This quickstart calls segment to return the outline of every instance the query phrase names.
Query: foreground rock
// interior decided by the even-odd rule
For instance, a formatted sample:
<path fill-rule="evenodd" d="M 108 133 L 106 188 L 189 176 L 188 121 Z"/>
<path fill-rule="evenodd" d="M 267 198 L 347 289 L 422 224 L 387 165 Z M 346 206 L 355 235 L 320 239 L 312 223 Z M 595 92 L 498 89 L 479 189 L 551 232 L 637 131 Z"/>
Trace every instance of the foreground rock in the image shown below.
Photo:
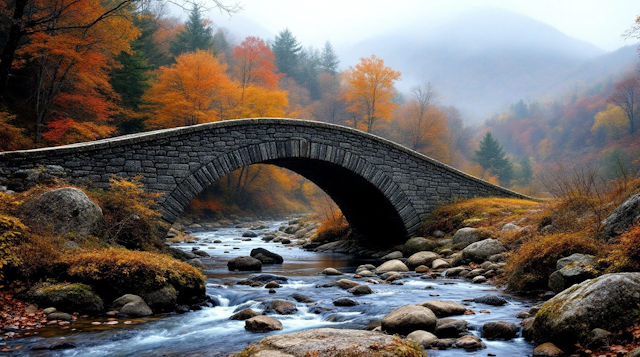
<path fill-rule="evenodd" d="M 594 328 L 600 328 L 611 331 L 623 330 L 632 325 L 635 319 L 640 313 L 638 305 L 640 298 L 640 273 L 619 273 L 604 275 L 594 279 L 588 280 L 563 291 L 542 305 L 541 309 L 537 312 L 532 327 L 533 338 L 539 343 L 546 342 L 553 342 L 561 348 L 585 339 Z"/>
<path fill-rule="evenodd" d="M 422 237 L 415 237 L 410 239 L 405 243 L 404 248 L 404 256 L 410 256 L 418 252 L 425 251 L 432 251 L 438 247 L 437 241 L 433 240 Z"/>
<path fill-rule="evenodd" d="M 282 330 L 283 327 L 281 322 L 273 318 L 263 315 L 259 315 L 245 320 L 245 330 L 252 332 L 266 332 L 278 330 Z"/>
<path fill-rule="evenodd" d="M 228 269 L 231 271 L 254 271 L 261 270 L 262 266 L 262 262 L 256 258 L 250 257 L 238 257 L 234 258 L 227 263 Z"/>
<path fill-rule="evenodd" d="M 102 211 L 99 206 L 95 203 L 83 192 L 77 188 L 67 187 L 47 191 L 38 197 L 27 201 L 21 206 L 20 211 L 22 217 L 27 224 L 35 227 L 39 226 L 51 229 L 55 234 L 64 235 L 71 233 L 80 236 L 85 236 L 89 235 L 100 236 L 104 228 L 105 223 Z"/>
<path fill-rule="evenodd" d="M 614 212 L 603 221 L 602 237 L 606 238 L 612 238 L 622 233 L 632 226 L 640 221 L 640 194 L 636 194 L 630 198 L 614 210 Z"/>
<path fill-rule="evenodd" d="M 286 334 L 269 336 L 263 339 L 259 343 L 251 345 L 240 353 L 244 357 L 297 357 L 320 356 L 366 356 L 385 357 L 408 356 L 426 356 L 422 351 L 412 346 L 404 340 L 392 336 L 370 331 L 342 329 L 321 328 Z"/>
<path fill-rule="evenodd" d="M 122 314 L 134 317 L 141 317 L 153 315 L 151 309 L 140 296 L 135 295 L 131 294 L 125 294 L 119 298 L 114 301 L 111 306 L 111 310 L 115 310 Z"/>
<path fill-rule="evenodd" d="M 426 331 L 421 330 L 417 330 L 407 335 L 407 339 L 412 340 L 418 344 L 422 349 L 427 349 L 438 341 L 438 337 L 431 333 Z"/>
<path fill-rule="evenodd" d="M 556 264 L 556 270 L 549 278 L 548 285 L 550 289 L 557 293 L 558 293 L 568 288 L 585 280 L 594 278 L 597 274 L 596 266 L 597 262 L 595 256 L 577 253 L 576 253 L 568 257 L 558 260 Z"/>
<path fill-rule="evenodd" d="M 396 272 L 407 272 L 410 270 L 409 269 L 402 261 L 398 260 L 391 260 L 384 263 L 377 268 L 375 269 L 375 273 L 380 274 L 393 271 Z"/>
<path fill-rule="evenodd" d="M 467 309 L 467 308 L 459 304 L 452 301 L 432 300 L 430 301 L 426 301 L 420 304 L 421 306 L 429 308 L 435 315 L 439 318 L 457 315 L 463 315 Z"/>
<path fill-rule="evenodd" d="M 283 257 L 266 249 L 262 248 L 256 248 L 251 250 L 250 256 L 257 259 L 261 261 L 262 264 L 283 264 Z"/>
<path fill-rule="evenodd" d="M 427 266 L 431 266 L 433 261 L 440 257 L 436 253 L 428 251 L 422 251 L 412 255 L 406 260 L 405 264 L 411 271 L 422 265 Z"/>
<path fill-rule="evenodd" d="M 82 284 L 74 284 L 62 283 L 36 289 L 29 294 L 30 300 L 42 307 L 53 307 L 61 311 L 76 312 L 93 315 L 102 312 L 103 308 L 103 301 L 89 286 Z"/>
<path fill-rule="evenodd" d="M 491 256 L 502 253 L 507 251 L 505 247 L 496 239 L 485 239 L 471 244 L 462 250 L 461 254 L 454 265 L 456 265 L 473 262 L 477 263 L 481 263 L 487 260 Z"/>
<path fill-rule="evenodd" d="M 423 330 L 429 332 L 433 332 L 436 326 L 437 319 L 434 313 L 429 309 L 425 307 L 417 305 L 407 305 L 395 310 L 383 318 L 381 322 L 381 326 L 382 330 L 390 334 L 396 334 L 407 335 L 412 332 L 418 330 Z"/>
<path fill-rule="evenodd" d="M 489 322 L 484 324 L 482 328 L 482 333 L 483 337 L 489 340 L 509 340 L 517 336 L 518 331 L 518 327 L 513 323 L 502 321 L 496 321 L 494 322 Z"/>
<path fill-rule="evenodd" d="M 262 302 L 265 309 L 263 313 L 267 314 L 275 312 L 275 313 L 283 315 L 288 315 L 293 314 L 297 312 L 296 304 L 290 301 L 284 300 L 274 300 L 270 301 Z"/>
<path fill-rule="evenodd" d="M 457 231 L 454 235 L 452 242 L 454 247 L 458 249 L 462 249 L 475 242 L 479 241 L 481 236 L 480 231 L 474 228 L 470 228 L 462 228 Z"/>

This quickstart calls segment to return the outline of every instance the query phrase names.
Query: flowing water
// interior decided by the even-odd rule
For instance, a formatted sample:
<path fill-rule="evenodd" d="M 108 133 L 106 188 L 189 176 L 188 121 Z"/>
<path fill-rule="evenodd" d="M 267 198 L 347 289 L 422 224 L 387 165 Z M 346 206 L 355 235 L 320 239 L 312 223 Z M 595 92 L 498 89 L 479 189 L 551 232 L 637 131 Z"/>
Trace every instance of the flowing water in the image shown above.
<path fill-rule="evenodd" d="M 217 302 L 217 306 L 179 315 L 175 314 L 164 317 L 134 320 L 128 325 L 123 324 L 92 326 L 91 321 L 107 321 L 103 319 L 79 321 L 68 327 L 49 327 L 39 332 L 38 337 L 29 337 L 7 343 L 11 345 L 20 344 L 25 347 L 13 354 L 35 356 L 224 356 L 244 349 L 249 343 L 258 341 L 269 334 L 250 333 L 244 330 L 244 321 L 230 321 L 229 316 L 246 307 L 261 311 L 261 300 L 288 299 L 293 292 L 299 292 L 316 301 L 310 304 L 297 303 L 298 312 L 292 315 L 280 315 L 272 316 L 282 322 L 284 330 L 270 333 L 286 333 L 322 327 L 362 329 L 372 321 L 376 321 L 400 306 L 436 299 L 448 299 L 460 303 L 465 299 L 488 294 L 501 294 L 490 285 L 478 285 L 459 280 L 441 278 L 433 279 L 421 279 L 418 275 L 403 279 L 404 285 L 370 284 L 374 294 L 355 297 L 340 288 L 314 288 L 319 284 L 343 278 L 351 278 L 352 274 L 337 277 L 318 275 L 325 267 L 335 267 L 347 273 L 353 273 L 359 264 L 380 262 L 358 260 L 348 255 L 310 252 L 276 243 L 265 243 L 258 237 L 248 241 L 237 240 L 246 229 L 224 228 L 216 231 L 194 234 L 202 240 L 192 244 L 177 244 L 178 248 L 190 251 L 195 246 L 210 254 L 212 259 L 202 259 L 207 266 L 207 292 Z M 272 295 L 264 288 L 232 284 L 247 277 L 249 273 L 227 271 L 226 262 L 233 257 L 246 256 L 256 247 L 262 247 L 281 255 L 285 259 L 282 265 L 263 265 L 262 272 L 286 276 L 290 279 Z M 534 302 L 502 294 L 510 303 L 499 307 L 473 303 L 463 303 L 477 314 L 451 317 L 466 320 L 472 333 L 479 336 L 482 325 L 487 322 L 500 320 L 518 323 L 517 313 L 527 310 Z M 483 341 L 488 348 L 473 353 L 459 350 L 430 351 L 430 355 L 439 357 L 450 356 L 528 356 L 535 347 L 520 337 L 509 341 Z M 58 351 L 31 351 L 33 345 L 53 343 L 62 339 L 76 343 L 78 348 Z M 332 301 L 342 296 L 358 300 L 359 305 L 351 307 L 334 307 Z M 273 231 L 286 222 L 268 222 L 269 228 L 257 233 Z M 316 305 L 331 309 L 318 314 L 313 312 Z M 217 238 L 223 243 L 213 243 Z"/>

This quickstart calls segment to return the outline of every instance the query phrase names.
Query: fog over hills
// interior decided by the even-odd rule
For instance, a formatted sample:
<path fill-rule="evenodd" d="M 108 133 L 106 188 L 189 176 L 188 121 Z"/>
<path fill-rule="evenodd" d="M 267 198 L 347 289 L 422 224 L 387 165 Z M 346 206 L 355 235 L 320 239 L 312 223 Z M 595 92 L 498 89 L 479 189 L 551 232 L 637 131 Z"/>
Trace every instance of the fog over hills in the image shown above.
<path fill-rule="evenodd" d="M 439 24 L 427 23 L 409 24 L 404 28 L 384 36 L 369 39 L 349 48 L 337 48 L 343 67 L 356 64 L 360 58 L 373 54 L 385 60 L 386 64 L 402 72 L 402 82 L 398 84 L 398 89 L 406 93 L 411 86 L 428 81 L 433 82 L 441 93 L 440 102 L 457 106 L 469 121 L 479 121 L 521 99 L 534 100 L 572 88 L 579 82 L 589 82 L 618 73 L 638 62 L 638 56 L 634 45 L 609 53 L 591 44 L 571 38 L 550 26 L 519 14 L 493 8 L 483 8 L 461 14 Z"/>

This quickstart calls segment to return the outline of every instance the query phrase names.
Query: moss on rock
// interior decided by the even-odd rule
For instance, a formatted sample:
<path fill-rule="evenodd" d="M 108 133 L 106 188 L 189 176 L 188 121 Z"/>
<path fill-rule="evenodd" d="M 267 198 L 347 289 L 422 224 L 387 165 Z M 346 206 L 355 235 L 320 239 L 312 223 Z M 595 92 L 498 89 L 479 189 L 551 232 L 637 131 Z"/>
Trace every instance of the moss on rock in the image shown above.
<path fill-rule="evenodd" d="M 104 308 L 102 299 L 94 292 L 90 286 L 79 283 L 62 283 L 60 284 L 50 285 L 34 289 L 30 294 L 30 299 L 43 308 L 50 307 L 55 307 L 57 310 L 70 313 L 75 312 L 86 314 L 96 314 L 101 312 Z"/>

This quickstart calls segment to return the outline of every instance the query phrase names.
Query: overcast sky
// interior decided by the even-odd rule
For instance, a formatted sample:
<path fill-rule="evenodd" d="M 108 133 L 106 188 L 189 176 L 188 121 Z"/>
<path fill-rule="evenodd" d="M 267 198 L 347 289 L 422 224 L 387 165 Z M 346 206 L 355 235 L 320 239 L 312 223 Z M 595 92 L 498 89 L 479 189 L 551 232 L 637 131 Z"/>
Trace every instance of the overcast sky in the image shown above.
<path fill-rule="evenodd" d="M 230 17 L 214 10 L 209 14 L 217 25 L 226 27 L 239 37 L 253 35 L 269 38 L 288 27 L 304 46 L 321 47 L 327 39 L 337 47 L 344 47 L 389 31 L 421 22 L 437 22 L 465 11 L 487 6 L 504 9 L 525 15 L 554 27 L 570 36 L 593 44 L 608 51 L 637 42 L 637 40 L 624 40 L 621 35 L 634 24 L 636 16 L 640 14 L 640 1 L 635 0 L 448 0 L 321 0 L 239 0 L 243 10 Z"/>

